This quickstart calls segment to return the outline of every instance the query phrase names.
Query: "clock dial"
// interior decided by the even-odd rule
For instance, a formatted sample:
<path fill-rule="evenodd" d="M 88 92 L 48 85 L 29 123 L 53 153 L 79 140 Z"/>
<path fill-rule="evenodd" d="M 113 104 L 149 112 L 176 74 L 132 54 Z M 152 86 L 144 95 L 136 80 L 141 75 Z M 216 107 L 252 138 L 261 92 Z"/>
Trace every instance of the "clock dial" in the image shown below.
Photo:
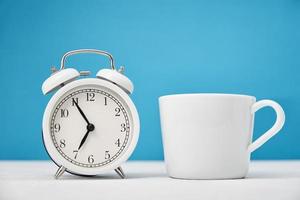
<path fill-rule="evenodd" d="M 67 160 L 72 163 L 79 166 L 88 168 L 104 166 L 116 160 L 126 149 L 129 145 L 131 138 L 131 128 L 132 124 L 129 110 L 123 99 L 111 90 L 100 86 L 92 85 L 81 86 L 71 90 L 60 98 L 53 110 L 51 115 L 50 132 L 53 143 L 58 152 Z"/>

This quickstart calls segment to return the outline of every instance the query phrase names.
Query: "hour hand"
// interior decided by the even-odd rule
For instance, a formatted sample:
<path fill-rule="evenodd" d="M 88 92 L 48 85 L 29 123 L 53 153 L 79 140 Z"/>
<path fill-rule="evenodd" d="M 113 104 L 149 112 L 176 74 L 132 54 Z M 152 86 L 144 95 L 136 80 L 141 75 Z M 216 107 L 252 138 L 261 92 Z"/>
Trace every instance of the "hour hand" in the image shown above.
<path fill-rule="evenodd" d="M 74 100 L 75 105 L 82 116 L 87 123 L 88 124 L 90 124 L 89 120 L 87 118 L 80 107 L 79 106 L 77 102 L 75 101 Z"/>
<path fill-rule="evenodd" d="M 84 143 L 86 141 L 87 137 L 88 136 L 90 131 L 88 130 L 81 141 L 79 146 L 78 149 L 79 151 L 80 149 Z"/>
<path fill-rule="evenodd" d="M 83 138 L 82 139 L 78 148 L 79 151 L 80 149 L 85 142 L 90 132 L 94 130 L 95 128 L 93 124 L 88 124 L 87 127 L 87 131 Z"/>

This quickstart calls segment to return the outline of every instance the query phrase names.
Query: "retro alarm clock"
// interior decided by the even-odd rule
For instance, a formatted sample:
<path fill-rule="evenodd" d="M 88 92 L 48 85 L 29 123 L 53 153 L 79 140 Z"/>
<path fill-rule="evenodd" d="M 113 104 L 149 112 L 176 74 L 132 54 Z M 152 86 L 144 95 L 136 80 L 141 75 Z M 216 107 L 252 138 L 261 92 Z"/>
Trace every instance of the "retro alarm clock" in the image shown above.
<path fill-rule="evenodd" d="M 77 175 L 90 176 L 97 175 L 109 170 L 114 170 L 122 178 L 126 177 L 120 165 L 127 160 L 134 150 L 138 140 L 140 125 L 138 113 L 134 104 L 129 96 L 133 91 L 133 83 L 123 74 L 124 66 L 117 70 L 114 65 L 114 61 L 111 54 L 104 51 L 93 49 L 80 49 L 67 52 L 62 58 L 60 69 L 52 68 L 52 75 L 42 84 L 42 91 L 44 95 L 56 91 L 48 103 L 43 116 L 42 128 L 43 140 L 45 148 L 50 157 L 58 167 L 55 178 L 59 178 L 65 171 Z M 95 78 L 85 78 L 90 74 L 89 70 L 80 72 L 73 68 L 65 68 L 65 62 L 67 57 L 73 54 L 89 53 L 98 54 L 110 58 L 110 69 L 102 69 L 97 73 Z"/>

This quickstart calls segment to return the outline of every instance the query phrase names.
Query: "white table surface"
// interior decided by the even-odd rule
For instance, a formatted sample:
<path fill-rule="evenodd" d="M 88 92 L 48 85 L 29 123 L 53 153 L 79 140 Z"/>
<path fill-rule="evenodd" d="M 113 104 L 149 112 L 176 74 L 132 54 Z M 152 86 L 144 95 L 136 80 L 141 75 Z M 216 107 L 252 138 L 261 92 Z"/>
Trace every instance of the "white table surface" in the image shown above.
<path fill-rule="evenodd" d="M 246 179 L 226 180 L 186 180 L 174 179 L 167 177 L 164 164 L 163 162 L 140 162 L 134 161 L 128 162 L 122 166 L 127 176 L 127 179 L 120 179 L 115 173 L 111 172 L 102 176 L 91 178 L 79 177 L 65 173 L 59 180 L 55 180 L 53 175 L 58 167 L 49 161 L 0 161 L 0 200 L 9 200 L 20 199 L 37 200 L 78 199 L 101 199 L 105 200 L 114 199 L 135 199 L 139 200 L 150 199 L 228 199 L 232 200 L 237 199 L 241 200 L 254 199 L 259 199 L 274 200 L 278 199 L 287 200 L 291 199 L 300 200 L 300 161 L 252 161 L 250 165 L 250 171 Z"/>

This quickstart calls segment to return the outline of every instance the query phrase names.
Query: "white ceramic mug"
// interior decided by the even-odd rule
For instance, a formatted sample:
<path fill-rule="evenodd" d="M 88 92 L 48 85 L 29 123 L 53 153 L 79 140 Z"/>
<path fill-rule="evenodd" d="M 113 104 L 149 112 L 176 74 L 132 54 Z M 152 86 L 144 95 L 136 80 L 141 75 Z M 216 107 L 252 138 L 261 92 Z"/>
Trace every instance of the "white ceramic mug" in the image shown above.
<path fill-rule="evenodd" d="M 269 100 L 263 100 L 256 102 L 256 98 L 252 96 L 228 94 L 179 94 L 159 97 L 160 115 L 162 132 L 163 138 L 164 154 L 167 170 L 170 177 L 188 179 L 218 179 L 241 178 L 247 176 L 250 158 L 250 154 L 262 145 L 278 132 L 283 126 L 285 119 L 285 115 L 281 106 L 276 102 Z M 275 124 L 252 144 L 252 137 L 254 122 L 254 115 L 256 111 L 267 106 L 271 107 L 275 110 L 277 117 Z"/>

